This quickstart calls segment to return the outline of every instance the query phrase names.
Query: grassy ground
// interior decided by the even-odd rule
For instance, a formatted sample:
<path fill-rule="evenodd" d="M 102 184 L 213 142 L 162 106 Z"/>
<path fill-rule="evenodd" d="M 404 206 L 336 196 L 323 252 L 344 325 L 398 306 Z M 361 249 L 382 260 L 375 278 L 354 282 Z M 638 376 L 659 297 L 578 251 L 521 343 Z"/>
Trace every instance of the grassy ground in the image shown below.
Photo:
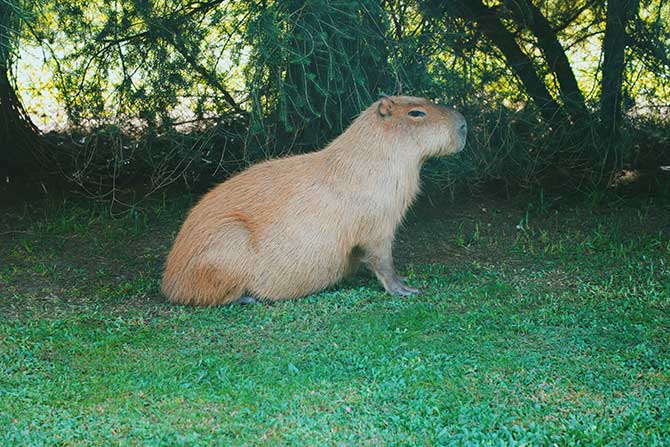
<path fill-rule="evenodd" d="M 276 304 L 201 309 L 168 305 L 158 294 L 159 269 L 190 200 L 157 203 L 152 209 L 113 219 L 70 203 L 11 208 L 0 224 L 0 445 L 429 445 L 670 445 L 670 200 L 616 201 L 605 207 L 574 205 L 555 208 L 540 198 L 517 204 L 426 205 L 411 216 L 398 238 L 397 263 L 425 293 L 413 298 L 388 297 L 368 274 L 359 274 L 336 288 L 304 299 Z"/>

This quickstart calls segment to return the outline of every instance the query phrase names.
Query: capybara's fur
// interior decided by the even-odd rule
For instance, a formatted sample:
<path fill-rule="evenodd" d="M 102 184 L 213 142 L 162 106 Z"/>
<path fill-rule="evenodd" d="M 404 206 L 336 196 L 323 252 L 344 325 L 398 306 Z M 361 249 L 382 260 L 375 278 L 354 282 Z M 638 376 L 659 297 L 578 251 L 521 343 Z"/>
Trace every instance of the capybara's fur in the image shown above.
<path fill-rule="evenodd" d="M 422 98 L 400 96 L 381 98 L 362 113 L 347 130 L 324 149 L 313 153 L 268 161 L 256 165 L 222 183 L 205 195 L 190 212 L 178 235 L 168 258 L 161 289 L 172 302 L 197 305 L 215 305 L 235 302 L 244 295 L 269 300 L 289 299 L 311 294 L 337 282 L 360 260 L 372 270 L 389 293 L 408 295 L 419 291 L 403 284 L 394 271 L 391 251 L 396 230 L 420 188 L 419 174 L 422 163 L 430 157 L 457 153 L 465 146 L 466 122 L 460 113 Z"/>

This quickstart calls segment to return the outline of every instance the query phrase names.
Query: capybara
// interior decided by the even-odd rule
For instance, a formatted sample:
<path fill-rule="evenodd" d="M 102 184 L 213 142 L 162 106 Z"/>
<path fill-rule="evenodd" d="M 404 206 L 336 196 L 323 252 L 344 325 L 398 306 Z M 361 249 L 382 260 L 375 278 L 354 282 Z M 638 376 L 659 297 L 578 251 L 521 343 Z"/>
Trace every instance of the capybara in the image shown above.
<path fill-rule="evenodd" d="M 361 262 L 371 269 L 388 292 L 397 295 L 411 295 L 419 291 L 404 284 L 394 271 L 392 249 L 395 232 L 420 188 L 420 168 L 427 158 L 457 153 L 464 148 L 467 130 L 466 120 L 459 112 L 421 98 L 404 96 L 384 96 L 361 113 L 345 132 L 320 151 L 262 162 L 225 181 L 206 194 L 189 213 L 169 254 L 162 282 L 162 292 L 173 302 L 196 305 L 213 305 L 252 301 L 256 298 L 266 300 L 279 300 L 299 297 L 313 293 L 334 284 Z"/>

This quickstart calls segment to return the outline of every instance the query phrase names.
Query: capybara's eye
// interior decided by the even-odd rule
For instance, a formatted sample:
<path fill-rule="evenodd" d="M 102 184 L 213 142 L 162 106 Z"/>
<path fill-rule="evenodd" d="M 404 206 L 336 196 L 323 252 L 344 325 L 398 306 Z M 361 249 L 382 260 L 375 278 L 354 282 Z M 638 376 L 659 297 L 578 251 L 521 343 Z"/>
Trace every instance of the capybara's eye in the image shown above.
<path fill-rule="evenodd" d="M 422 117 L 426 115 L 427 114 L 423 111 L 419 110 L 410 110 L 408 113 L 409 116 L 414 117 Z"/>

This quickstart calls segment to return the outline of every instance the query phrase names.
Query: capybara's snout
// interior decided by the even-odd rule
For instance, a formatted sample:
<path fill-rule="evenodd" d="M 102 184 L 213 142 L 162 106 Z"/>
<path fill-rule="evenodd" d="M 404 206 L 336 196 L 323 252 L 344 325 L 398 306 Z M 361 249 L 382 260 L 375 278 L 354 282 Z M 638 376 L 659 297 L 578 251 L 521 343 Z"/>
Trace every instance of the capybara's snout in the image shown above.
<path fill-rule="evenodd" d="M 467 121 L 463 115 L 459 112 L 453 109 L 454 119 L 456 131 L 459 142 L 457 145 L 458 148 L 456 152 L 462 151 L 465 146 L 467 138 L 467 129 L 468 131 Z"/>
<path fill-rule="evenodd" d="M 463 150 L 466 143 L 468 127 L 466 119 L 463 114 L 452 107 L 441 106 L 442 110 L 442 123 L 444 131 L 445 142 L 443 148 L 438 155 L 448 155 L 457 153 Z"/>

